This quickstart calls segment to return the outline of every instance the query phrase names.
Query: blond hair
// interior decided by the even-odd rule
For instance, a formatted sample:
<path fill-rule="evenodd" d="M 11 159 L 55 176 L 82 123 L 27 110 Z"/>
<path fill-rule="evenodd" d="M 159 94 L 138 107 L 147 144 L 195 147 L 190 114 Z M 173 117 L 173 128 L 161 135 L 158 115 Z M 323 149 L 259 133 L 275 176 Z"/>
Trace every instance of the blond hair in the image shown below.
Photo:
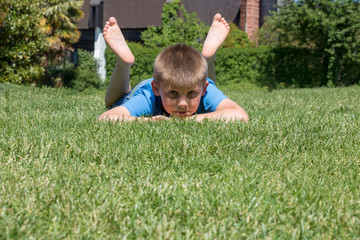
<path fill-rule="evenodd" d="M 186 87 L 200 82 L 205 83 L 207 76 L 207 72 L 208 68 L 207 63 L 205 59 L 198 50 L 190 46 L 183 44 L 176 44 L 176 45 L 169 47 L 165 49 L 159 54 L 155 60 L 154 65 L 153 77 L 155 82 L 159 84 L 164 81 L 176 86 Z"/>

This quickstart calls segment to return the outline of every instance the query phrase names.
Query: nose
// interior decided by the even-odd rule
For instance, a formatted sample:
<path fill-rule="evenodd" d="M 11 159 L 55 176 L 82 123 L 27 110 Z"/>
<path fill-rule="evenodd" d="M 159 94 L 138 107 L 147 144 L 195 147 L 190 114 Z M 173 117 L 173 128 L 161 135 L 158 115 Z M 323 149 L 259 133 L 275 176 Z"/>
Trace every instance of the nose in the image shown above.
<path fill-rule="evenodd" d="M 186 97 L 185 96 L 182 96 L 181 98 L 180 96 L 177 106 L 179 109 L 186 109 L 188 104 L 187 101 Z"/>

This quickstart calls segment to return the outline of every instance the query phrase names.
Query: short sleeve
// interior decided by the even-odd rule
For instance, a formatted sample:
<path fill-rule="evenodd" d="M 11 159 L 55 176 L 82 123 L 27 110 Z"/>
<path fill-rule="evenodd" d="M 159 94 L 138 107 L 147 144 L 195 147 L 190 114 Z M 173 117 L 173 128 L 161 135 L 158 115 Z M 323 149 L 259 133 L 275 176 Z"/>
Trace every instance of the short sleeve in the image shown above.
<path fill-rule="evenodd" d="M 122 105 L 123 106 L 130 112 L 131 116 L 135 117 L 148 116 L 152 115 L 152 104 L 147 100 L 149 100 L 145 95 L 141 94 L 137 94 L 129 99 L 129 100 Z"/>
<path fill-rule="evenodd" d="M 221 101 L 227 98 L 215 85 L 213 81 L 211 79 L 207 79 L 209 82 L 205 95 L 202 97 L 201 102 L 201 103 L 197 112 L 197 114 L 205 113 L 214 112 Z"/>

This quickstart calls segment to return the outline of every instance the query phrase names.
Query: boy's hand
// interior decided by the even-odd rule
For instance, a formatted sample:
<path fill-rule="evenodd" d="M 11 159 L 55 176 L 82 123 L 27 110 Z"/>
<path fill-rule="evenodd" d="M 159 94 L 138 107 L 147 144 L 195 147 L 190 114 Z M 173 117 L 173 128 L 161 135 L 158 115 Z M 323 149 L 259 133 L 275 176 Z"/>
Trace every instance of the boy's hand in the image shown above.
<path fill-rule="evenodd" d="M 193 119 L 194 117 L 196 121 L 203 121 L 205 118 L 215 120 L 224 120 L 228 122 L 233 121 L 241 121 L 248 122 L 249 118 L 245 111 L 236 103 L 231 100 L 227 98 L 221 101 L 218 106 L 214 112 L 199 114 L 192 117 Z"/>
<path fill-rule="evenodd" d="M 169 118 L 163 115 L 158 115 L 154 116 L 150 119 L 157 121 L 159 121 L 169 119 Z"/>

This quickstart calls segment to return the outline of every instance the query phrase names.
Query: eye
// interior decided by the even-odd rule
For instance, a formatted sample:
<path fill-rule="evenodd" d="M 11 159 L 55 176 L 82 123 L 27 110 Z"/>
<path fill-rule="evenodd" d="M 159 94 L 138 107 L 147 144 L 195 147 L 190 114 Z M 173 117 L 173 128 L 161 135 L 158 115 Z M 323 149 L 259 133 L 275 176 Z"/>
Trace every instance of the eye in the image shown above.
<path fill-rule="evenodd" d="M 168 97 L 170 98 L 174 98 L 173 99 L 177 97 L 178 95 L 179 94 L 175 91 L 169 91 L 168 93 Z"/>
<path fill-rule="evenodd" d="M 198 93 L 199 92 L 193 91 L 189 91 L 188 94 L 189 97 L 196 97 Z"/>

